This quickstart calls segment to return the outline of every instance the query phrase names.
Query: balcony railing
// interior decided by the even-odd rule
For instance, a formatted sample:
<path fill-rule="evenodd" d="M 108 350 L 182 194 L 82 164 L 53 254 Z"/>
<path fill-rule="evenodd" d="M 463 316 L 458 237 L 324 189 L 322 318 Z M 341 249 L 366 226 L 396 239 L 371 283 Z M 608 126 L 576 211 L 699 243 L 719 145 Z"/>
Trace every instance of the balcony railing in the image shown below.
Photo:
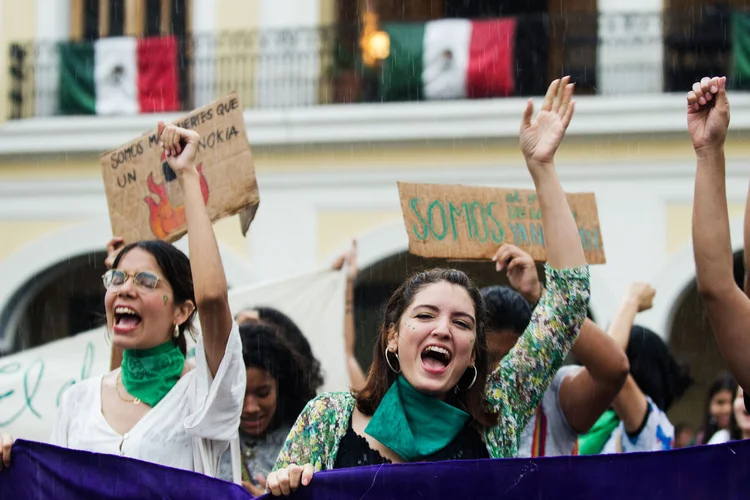
<path fill-rule="evenodd" d="M 62 59 L 71 52 L 61 43 L 15 43 L 10 46 L 9 118 L 14 119 L 72 114 L 112 114 L 190 110 L 232 90 L 237 90 L 246 108 L 267 109 L 385 101 L 395 99 L 383 92 L 387 62 L 375 67 L 363 66 L 359 44 L 360 26 L 331 26 L 321 28 L 222 33 L 194 36 L 174 41 L 175 58 L 171 69 L 175 74 L 173 99 L 161 110 L 159 102 L 150 104 L 151 108 L 132 106 L 123 111 L 98 109 L 96 102 L 87 104 L 85 110 L 71 111 L 61 106 L 62 97 L 80 92 L 81 88 L 70 89 L 61 75 L 74 73 L 83 89 L 93 94 L 101 76 L 83 76 L 80 71 L 95 72 L 99 57 L 94 49 L 89 49 L 89 63 L 84 69 L 73 67 Z M 569 73 L 577 84 L 577 93 L 603 95 L 686 90 L 696 78 L 708 74 L 727 74 L 731 61 L 731 42 L 728 32 L 730 12 L 705 9 L 696 15 L 640 14 L 601 14 L 527 15 L 516 18 L 511 69 L 513 86 L 510 96 L 542 95 L 550 79 Z M 418 100 L 426 97 L 418 92 L 397 95 L 396 100 Z M 108 78 L 117 78 L 122 68 L 110 68 Z M 395 48 L 392 39 L 391 58 Z"/>

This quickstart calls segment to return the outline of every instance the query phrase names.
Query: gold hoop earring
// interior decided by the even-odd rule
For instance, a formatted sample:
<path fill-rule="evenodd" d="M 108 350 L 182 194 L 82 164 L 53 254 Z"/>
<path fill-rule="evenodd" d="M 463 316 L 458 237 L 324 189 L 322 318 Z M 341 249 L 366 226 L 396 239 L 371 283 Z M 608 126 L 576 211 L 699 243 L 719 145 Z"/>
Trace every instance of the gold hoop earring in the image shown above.
<path fill-rule="evenodd" d="M 175 323 L 173 336 L 174 338 L 178 338 L 180 334 L 179 327 L 179 325 Z"/>
<path fill-rule="evenodd" d="M 393 352 L 396 358 L 397 362 L 399 362 L 399 370 L 396 370 L 392 365 L 387 354 L 392 351 L 389 351 L 386 347 L 385 354 L 385 359 L 388 366 L 393 372 L 397 374 L 401 373 L 400 362 L 399 356 L 398 356 L 397 352 Z"/>

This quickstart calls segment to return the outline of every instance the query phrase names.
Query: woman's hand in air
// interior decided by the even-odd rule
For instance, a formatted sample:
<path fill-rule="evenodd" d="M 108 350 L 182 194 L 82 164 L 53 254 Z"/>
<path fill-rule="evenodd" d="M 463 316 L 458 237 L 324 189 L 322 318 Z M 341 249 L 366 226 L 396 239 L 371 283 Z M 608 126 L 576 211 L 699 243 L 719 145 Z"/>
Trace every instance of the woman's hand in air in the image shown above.
<path fill-rule="evenodd" d="M 553 163 L 555 154 L 563 138 L 572 118 L 576 103 L 572 99 L 575 85 L 569 83 L 570 77 L 566 77 L 551 82 L 538 115 L 532 120 L 534 108 L 533 101 L 529 98 L 523 117 L 520 132 L 520 138 L 521 148 L 529 168 L 540 166 L 547 166 Z"/>
<path fill-rule="evenodd" d="M 298 489 L 300 485 L 307 486 L 310 482 L 314 473 L 314 468 L 310 463 L 302 466 L 291 464 L 289 466 L 270 473 L 266 479 L 266 488 L 275 496 L 287 496 Z"/>
<path fill-rule="evenodd" d="M 196 131 L 182 128 L 170 124 L 166 125 L 160 121 L 158 125 L 158 134 L 160 138 L 160 144 L 163 149 L 167 162 L 177 175 L 195 168 L 195 163 L 200 136 Z"/>
<path fill-rule="evenodd" d="M 105 265 L 107 269 L 112 269 L 115 260 L 120 251 L 124 246 L 124 239 L 118 236 L 115 236 L 108 242 L 107 247 L 107 256 L 105 260 Z"/>

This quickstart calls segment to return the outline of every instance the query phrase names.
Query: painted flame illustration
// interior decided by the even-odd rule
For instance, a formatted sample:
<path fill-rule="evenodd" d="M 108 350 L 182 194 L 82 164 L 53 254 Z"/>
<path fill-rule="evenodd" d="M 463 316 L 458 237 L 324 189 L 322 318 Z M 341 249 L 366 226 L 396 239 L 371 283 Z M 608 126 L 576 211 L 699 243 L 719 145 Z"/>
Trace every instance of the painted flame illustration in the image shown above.
<path fill-rule="evenodd" d="M 149 220 L 152 231 L 157 238 L 163 240 L 170 234 L 178 230 L 185 225 L 185 210 L 183 205 L 173 207 L 168 199 L 164 180 L 160 183 L 155 183 L 153 179 L 153 171 L 148 176 L 147 180 L 149 195 L 143 198 L 149 208 Z M 207 183 L 202 171 L 202 164 L 198 164 L 197 169 L 200 176 L 200 184 L 204 202 L 207 203 L 209 192 Z M 154 198 L 158 198 L 158 203 Z"/>

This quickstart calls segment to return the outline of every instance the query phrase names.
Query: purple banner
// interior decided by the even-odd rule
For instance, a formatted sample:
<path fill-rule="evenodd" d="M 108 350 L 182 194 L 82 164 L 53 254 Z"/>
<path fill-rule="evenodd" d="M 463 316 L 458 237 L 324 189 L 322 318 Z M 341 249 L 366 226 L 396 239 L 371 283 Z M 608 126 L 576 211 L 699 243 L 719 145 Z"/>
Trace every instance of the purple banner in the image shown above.
<path fill-rule="evenodd" d="M 571 498 L 580 500 L 685 499 L 715 499 L 729 500 L 750 498 L 750 440 L 719 445 L 697 447 L 674 451 L 601 456 L 469 461 L 376 466 L 332 471 L 317 474 L 310 485 L 294 494 L 291 498 L 316 500 L 421 499 L 437 500 L 524 499 L 545 500 Z M 252 497 L 239 486 L 192 473 L 119 457 L 67 450 L 43 444 L 19 441 L 13 447 L 13 465 L 0 473 L 0 498 L 73 500 L 92 498 L 109 500 L 142 499 L 248 499 Z"/>
<path fill-rule="evenodd" d="M 13 445 L 11 466 L 0 472 L 0 499 L 27 499 L 74 500 L 91 499 L 114 500 L 157 499 L 193 500 L 232 500 L 239 499 L 246 500 L 253 497 L 240 486 L 195 473 L 116 456 L 70 450 L 40 443 L 18 440 Z"/>

